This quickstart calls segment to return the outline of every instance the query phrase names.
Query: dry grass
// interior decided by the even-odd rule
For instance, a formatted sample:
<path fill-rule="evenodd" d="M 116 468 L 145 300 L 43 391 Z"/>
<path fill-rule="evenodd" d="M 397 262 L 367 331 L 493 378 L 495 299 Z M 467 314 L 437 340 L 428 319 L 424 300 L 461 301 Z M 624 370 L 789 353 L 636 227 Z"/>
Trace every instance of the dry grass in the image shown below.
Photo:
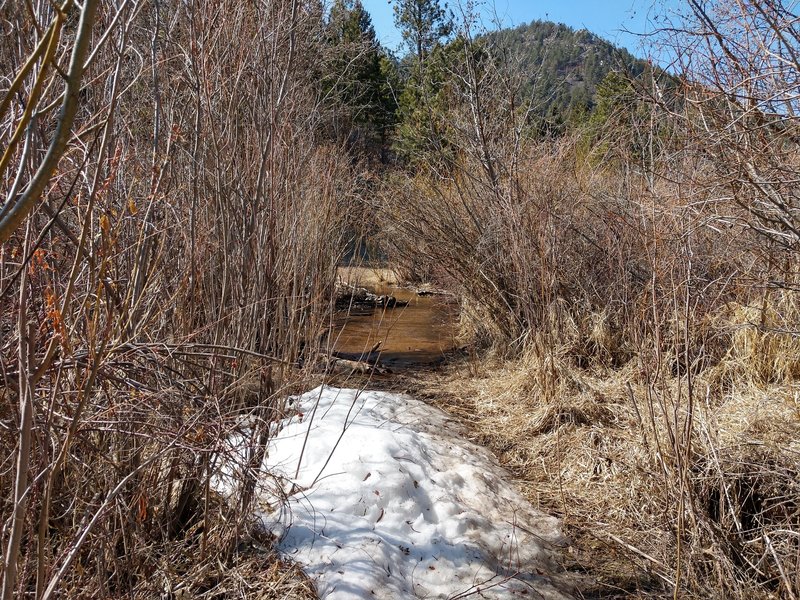
<path fill-rule="evenodd" d="M 470 426 L 476 441 L 489 446 L 520 480 L 521 487 L 533 504 L 543 510 L 562 517 L 571 535 L 579 534 L 574 549 L 579 552 L 577 561 L 592 560 L 594 564 L 584 566 L 601 581 L 620 569 L 620 559 L 612 554 L 605 560 L 597 560 L 607 541 L 602 537 L 592 541 L 593 523 L 604 520 L 615 535 L 624 535 L 623 523 L 630 527 L 633 515 L 624 516 L 637 498 L 648 497 L 653 485 L 633 468 L 641 460 L 630 452 L 638 447 L 635 413 L 626 400 L 625 373 L 614 382 L 576 372 L 557 357 L 542 357 L 532 350 L 514 362 L 488 361 L 477 366 L 477 376 L 467 378 L 458 367 L 447 375 L 428 382 L 427 389 L 449 411 L 464 419 Z M 621 578 L 611 577 L 610 584 L 624 584 L 633 571 L 625 560 Z"/>
<path fill-rule="evenodd" d="M 677 473 L 671 465 L 675 458 L 667 433 L 658 416 L 659 406 L 651 406 L 636 359 L 619 369 L 576 369 L 567 352 L 547 352 L 534 347 L 513 362 L 482 360 L 423 383 L 426 392 L 468 424 L 476 441 L 488 445 L 519 479 L 521 487 L 534 505 L 562 517 L 573 542 L 570 567 L 587 571 L 596 582 L 580 591 L 587 597 L 659 597 L 672 593 L 678 572 L 682 577 L 680 597 L 771 598 L 784 589 L 779 563 L 795 590 L 800 522 L 800 384 L 760 386 L 745 382 L 724 396 L 704 398 L 697 402 L 688 485 L 687 523 L 678 528 Z M 674 377 L 665 383 L 673 395 L 683 383 Z M 763 536 L 768 535 L 772 548 L 768 548 Z"/>
<path fill-rule="evenodd" d="M 531 501 L 563 517 L 575 538 L 574 567 L 590 571 L 597 584 L 584 590 L 586 596 L 667 595 L 696 598 L 794 598 L 800 591 L 797 578 L 800 541 L 800 460 L 796 440 L 800 434 L 796 405 L 800 372 L 800 315 L 795 292 L 755 286 L 754 281 L 795 280 L 797 257 L 764 261 L 763 242 L 750 228 L 713 227 L 721 206 L 707 201 L 706 191 L 690 182 L 632 176 L 631 171 L 574 166 L 568 139 L 552 144 L 534 142 L 507 164 L 521 165 L 505 179 L 478 181 L 478 162 L 457 164 L 454 179 L 435 182 L 415 173 L 391 197 L 403 196 L 400 206 L 387 206 L 395 252 L 423 272 L 451 271 L 450 284 L 462 293 L 461 341 L 476 349 L 462 368 L 424 388 L 471 425 L 477 441 L 488 444 L 521 479 Z M 690 169 L 691 161 L 675 151 L 654 167 L 673 172 Z"/>
<path fill-rule="evenodd" d="M 744 182 L 742 156 L 728 157 L 723 178 L 700 133 L 686 124 L 705 125 L 687 102 L 662 102 L 645 89 L 634 107 L 627 104 L 603 127 L 615 151 L 599 164 L 588 162 L 568 137 L 553 141 L 527 137 L 513 109 L 515 77 L 500 66 L 484 75 L 507 81 L 502 98 L 462 77 L 446 116 L 450 145 L 429 163 L 441 165 L 435 176 L 421 168 L 389 183 L 384 210 L 387 254 L 405 270 L 424 273 L 459 291 L 462 298 L 461 340 L 473 349 L 472 359 L 449 375 L 424 384 L 426 390 L 471 425 L 476 439 L 491 446 L 522 479 L 532 501 L 562 516 L 575 536 L 575 563 L 597 576 L 597 587 L 585 590 L 587 596 L 646 595 L 700 598 L 797 598 L 800 593 L 800 509 L 797 396 L 800 373 L 800 325 L 796 214 L 773 217 L 772 209 L 760 212 L 761 203 L 795 207 L 796 160 L 764 152 L 781 167 Z M 778 144 L 779 134 L 768 132 L 762 141 Z M 772 229 L 778 221 L 789 224 L 779 232 Z"/>
<path fill-rule="evenodd" d="M 730 315 L 727 320 L 727 327 L 731 340 L 726 359 L 712 375 L 722 381 L 747 379 L 762 385 L 800 380 L 800 331 L 797 326 L 800 321 L 800 298 L 794 293 L 778 291 L 763 297 L 759 305 L 745 305 L 737 304 L 729 308 Z"/>
<path fill-rule="evenodd" d="M 151 576 L 138 582 L 132 597 L 144 599 L 165 596 L 178 600 L 232 598 L 246 598 L 254 600 L 312 600 L 317 597 L 312 583 L 297 565 L 278 555 L 273 548 L 274 542 L 256 526 L 237 539 L 232 539 L 230 527 L 226 526 L 226 499 L 213 495 L 212 505 L 204 523 L 209 526 L 208 535 L 204 537 L 202 525 L 198 524 L 188 530 L 183 538 L 175 541 L 151 565 Z M 231 554 L 219 550 L 230 547 L 233 542 L 235 549 Z"/>
<path fill-rule="evenodd" d="M 398 284 L 399 280 L 398 274 L 393 269 L 373 266 L 341 266 L 337 268 L 337 277 L 339 281 L 348 286 L 365 287 L 373 290 L 380 289 L 388 285 L 394 286 Z"/>

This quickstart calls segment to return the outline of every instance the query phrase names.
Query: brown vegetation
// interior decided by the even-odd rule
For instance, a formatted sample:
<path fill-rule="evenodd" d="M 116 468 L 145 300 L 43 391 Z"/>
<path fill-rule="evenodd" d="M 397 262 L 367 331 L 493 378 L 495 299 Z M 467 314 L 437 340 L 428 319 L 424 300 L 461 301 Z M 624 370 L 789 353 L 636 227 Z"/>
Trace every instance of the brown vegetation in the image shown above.
<path fill-rule="evenodd" d="M 800 404 L 800 348 L 798 199 L 797 40 L 792 14 L 772 2 L 693 4 L 664 40 L 684 67 L 679 78 L 655 73 L 626 83 L 626 100 L 587 134 L 549 142 L 525 137 L 513 70 L 468 69 L 453 80 L 449 145 L 438 159 L 436 172 L 419 172 L 395 183 L 386 209 L 389 249 L 402 270 L 425 273 L 459 290 L 463 297 L 464 335 L 487 354 L 426 388 L 472 424 L 475 437 L 493 447 L 525 482 L 530 500 L 562 515 L 575 536 L 576 563 L 599 579 L 583 593 L 610 598 L 629 594 L 703 598 L 796 598 L 800 592 Z"/>
<path fill-rule="evenodd" d="M 310 588 L 252 525 L 257 469 L 285 397 L 301 386 L 334 307 L 337 266 L 347 244 L 346 233 L 363 227 L 353 158 L 330 140 L 348 136 L 326 112 L 327 95 L 318 84 L 330 58 L 321 49 L 322 4 L 309 0 L 182 2 L 0 2 L 0 195 L 0 522 L 2 597 L 312 597 Z M 375 226 L 400 274 L 426 277 L 460 293 L 464 339 L 473 351 L 465 369 L 425 385 L 473 424 L 475 436 L 495 449 L 521 478 L 532 501 L 563 516 L 575 537 L 575 564 L 597 580 L 583 591 L 588 598 L 631 594 L 702 598 L 800 597 L 800 242 L 797 18 L 779 2 L 692 2 L 663 37 L 675 74 L 647 73 L 610 101 L 603 121 L 557 140 L 541 138 L 519 74 L 474 40 L 466 24 L 440 74 L 446 83 L 427 117 L 413 174 L 394 169 L 382 182 L 384 199 Z M 245 435 L 248 446 L 234 500 L 218 496 L 210 486 L 225 439 Z"/>
<path fill-rule="evenodd" d="M 318 123 L 324 116 L 313 84 L 320 54 L 312 48 L 321 23 L 320 7 L 292 0 L 245 3 L 100 2 L 88 0 L 82 4 L 3 2 L 0 61 L 4 65 L 0 117 L 3 213 L 0 264 L 0 457 L 0 538 L 3 544 L 3 600 L 24 595 L 37 597 L 311 597 L 310 587 L 275 558 L 269 540 L 257 540 L 249 527 L 255 476 L 246 477 L 232 502 L 218 498 L 209 485 L 223 441 L 248 422 L 249 459 L 257 465 L 287 389 L 301 378 L 295 364 L 329 316 L 346 217 L 344 206 L 353 178 L 343 153 L 316 138 Z"/>

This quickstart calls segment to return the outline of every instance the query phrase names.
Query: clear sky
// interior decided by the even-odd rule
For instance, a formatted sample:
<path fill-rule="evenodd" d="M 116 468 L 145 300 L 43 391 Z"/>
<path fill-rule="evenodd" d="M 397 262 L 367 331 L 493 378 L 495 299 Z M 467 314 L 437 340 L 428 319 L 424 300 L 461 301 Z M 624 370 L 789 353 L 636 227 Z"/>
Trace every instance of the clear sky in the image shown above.
<path fill-rule="evenodd" d="M 566 24 L 576 29 L 584 28 L 620 46 L 626 47 L 636 56 L 647 58 L 647 52 L 640 47 L 641 37 L 634 34 L 651 32 L 657 25 L 658 14 L 677 4 L 679 0 L 486 0 L 479 2 L 484 19 L 484 27 L 494 30 L 493 21 L 498 21 L 505 27 L 524 24 L 536 19 L 549 20 Z M 363 5 L 371 14 L 378 37 L 384 46 L 396 51 L 402 42 L 399 32 L 394 28 L 393 0 L 362 0 Z M 460 0 L 449 0 L 450 8 L 455 10 Z"/>

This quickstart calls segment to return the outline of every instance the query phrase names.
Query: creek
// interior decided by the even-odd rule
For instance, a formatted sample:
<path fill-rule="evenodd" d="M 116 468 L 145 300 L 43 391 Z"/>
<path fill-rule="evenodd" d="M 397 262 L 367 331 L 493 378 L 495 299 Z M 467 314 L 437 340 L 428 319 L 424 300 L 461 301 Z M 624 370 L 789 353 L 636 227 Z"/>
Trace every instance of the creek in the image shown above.
<path fill-rule="evenodd" d="M 572 600 L 565 590 L 572 584 L 561 575 L 556 559 L 565 543 L 559 520 L 541 513 L 521 495 L 491 452 L 470 442 L 460 423 L 434 406 L 405 394 L 366 388 L 350 389 L 324 385 L 288 400 L 292 409 L 278 426 L 266 456 L 262 504 L 276 509 L 259 515 L 283 555 L 297 562 L 313 582 L 319 598 L 326 600 L 413 600 L 417 598 L 489 598 L 534 597 L 546 600 Z M 338 312 L 327 341 L 336 358 L 372 362 L 393 372 L 432 369 L 454 351 L 458 305 L 449 295 L 424 295 L 386 282 L 385 276 L 364 280 L 376 270 L 352 267 L 340 272 L 343 293 L 338 301 L 351 307 Z M 231 497 L 238 495 L 236 478 L 220 479 L 218 488 Z M 225 456 L 244 456 L 233 446 Z M 285 484 L 276 498 L 275 482 Z"/>
<path fill-rule="evenodd" d="M 399 304 L 409 303 L 405 306 L 389 307 L 374 307 L 354 306 L 337 314 L 330 338 L 335 353 L 342 358 L 356 359 L 368 353 L 380 342 L 379 359 L 381 365 L 393 371 L 433 367 L 443 362 L 445 358 L 455 347 L 457 306 L 451 297 L 442 295 L 420 295 L 414 290 L 387 284 L 367 285 L 372 293 L 395 297 Z"/>

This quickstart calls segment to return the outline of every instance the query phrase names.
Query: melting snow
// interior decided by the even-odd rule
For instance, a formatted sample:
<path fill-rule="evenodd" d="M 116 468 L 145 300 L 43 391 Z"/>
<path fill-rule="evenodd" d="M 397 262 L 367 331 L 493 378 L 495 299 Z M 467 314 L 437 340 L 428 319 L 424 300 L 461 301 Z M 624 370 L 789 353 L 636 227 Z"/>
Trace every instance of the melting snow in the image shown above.
<path fill-rule="evenodd" d="M 553 566 L 548 548 L 563 542 L 557 519 L 536 511 L 507 481 L 508 476 L 484 449 L 470 443 L 444 413 L 407 395 L 321 387 L 292 400 L 296 415 L 284 421 L 270 445 L 265 470 L 282 478 L 288 498 L 280 510 L 261 515 L 266 526 L 280 537 L 280 549 L 303 566 L 316 585 L 320 597 L 327 600 L 364 599 L 395 600 L 417 598 L 498 598 L 519 597 L 561 599 L 568 597 L 553 586 Z M 273 495 L 263 500 L 275 504 Z"/>

